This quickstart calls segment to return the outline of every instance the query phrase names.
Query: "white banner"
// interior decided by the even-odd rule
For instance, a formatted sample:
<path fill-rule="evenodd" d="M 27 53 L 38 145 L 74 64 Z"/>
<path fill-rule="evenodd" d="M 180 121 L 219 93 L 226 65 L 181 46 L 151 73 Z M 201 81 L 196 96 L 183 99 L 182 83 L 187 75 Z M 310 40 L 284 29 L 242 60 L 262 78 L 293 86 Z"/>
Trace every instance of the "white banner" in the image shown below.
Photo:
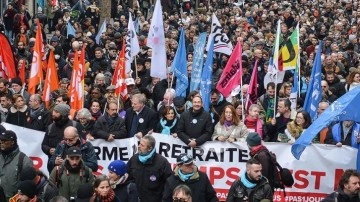
<path fill-rule="evenodd" d="M 286 189 L 286 198 L 282 200 L 281 192 L 277 192 L 274 197 L 274 201 L 319 201 L 337 188 L 338 181 L 345 169 L 355 169 L 357 150 L 346 146 L 339 148 L 332 145 L 327 145 L 315 144 L 308 147 L 302 155 L 300 160 L 296 160 L 291 153 L 291 145 L 283 143 L 265 143 L 266 146 L 277 155 L 278 162 L 284 167 L 288 168 L 292 171 L 295 181 L 293 187 Z M 229 189 L 233 181 L 239 178 L 240 174 L 245 167 L 245 163 L 249 158 L 248 149 L 247 145 L 243 143 L 214 142 L 208 142 L 201 147 L 191 149 L 180 140 L 169 136 L 154 133 L 157 142 L 156 147 L 157 152 L 166 157 L 174 167 L 176 163 L 176 157 L 182 153 L 189 153 L 196 159 L 195 163 L 201 171 L 206 172 L 210 180 L 217 192 L 220 200 L 225 200 Z M 98 172 L 107 174 L 107 166 L 111 161 L 120 159 L 127 162 L 133 154 L 137 152 L 137 138 L 129 138 L 111 142 L 107 142 L 103 140 L 98 140 L 92 141 L 98 158 L 99 168 Z M 46 167 L 47 161 L 47 157 L 41 150 L 41 143 L 45 133 L 7 124 L 3 124 L 6 129 L 16 132 L 20 149 L 34 160 L 35 167 L 47 173 Z"/>

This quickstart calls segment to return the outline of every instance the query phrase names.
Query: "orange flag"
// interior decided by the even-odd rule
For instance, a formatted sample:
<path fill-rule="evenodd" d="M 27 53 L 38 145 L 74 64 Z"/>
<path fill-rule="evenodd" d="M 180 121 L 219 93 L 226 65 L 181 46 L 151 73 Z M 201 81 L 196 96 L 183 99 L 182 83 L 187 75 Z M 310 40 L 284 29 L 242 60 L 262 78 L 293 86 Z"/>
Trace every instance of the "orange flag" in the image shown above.
<path fill-rule="evenodd" d="M 83 67 L 82 64 L 80 64 L 78 52 L 76 51 L 75 53 L 74 62 L 71 80 L 70 87 L 70 92 L 69 90 L 70 98 L 70 104 L 72 110 L 73 108 L 76 112 L 77 111 L 83 108 L 83 96 L 82 77 L 82 71 Z"/>
<path fill-rule="evenodd" d="M 112 85 L 115 85 L 115 93 L 117 96 L 121 95 L 122 99 L 125 100 L 127 99 L 128 95 L 127 88 L 125 80 L 126 79 L 125 66 L 125 44 L 123 41 L 122 49 L 120 53 L 119 54 L 117 63 L 112 80 Z"/>
<path fill-rule="evenodd" d="M 44 101 L 47 109 L 50 105 L 50 93 L 53 91 L 58 89 L 59 87 L 59 81 L 56 68 L 55 61 L 54 52 L 52 51 L 50 51 L 49 59 L 48 64 L 48 68 L 46 74 L 45 82 L 44 86 L 44 90 L 42 98 Z"/>
<path fill-rule="evenodd" d="M 36 86 L 40 84 L 43 79 L 42 62 L 42 53 L 41 55 L 43 42 L 42 39 L 42 34 L 41 27 L 39 22 L 37 22 L 37 26 L 36 39 L 34 47 L 33 57 L 30 71 L 30 75 L 28 87 L 28 91 L 31 95 L 36 93 Z"/>

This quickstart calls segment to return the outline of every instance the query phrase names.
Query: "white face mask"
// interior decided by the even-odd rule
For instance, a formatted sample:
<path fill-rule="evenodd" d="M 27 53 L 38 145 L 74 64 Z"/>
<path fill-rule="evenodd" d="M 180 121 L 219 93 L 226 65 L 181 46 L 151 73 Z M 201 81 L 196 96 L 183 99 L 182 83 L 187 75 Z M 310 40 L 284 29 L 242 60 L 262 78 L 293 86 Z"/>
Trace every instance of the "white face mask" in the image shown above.
<path fill-rule="evenodd" d="M 55 57 L 55 58 L 57 61 L 60 57 L 60 55 L 56 54 Z"/>

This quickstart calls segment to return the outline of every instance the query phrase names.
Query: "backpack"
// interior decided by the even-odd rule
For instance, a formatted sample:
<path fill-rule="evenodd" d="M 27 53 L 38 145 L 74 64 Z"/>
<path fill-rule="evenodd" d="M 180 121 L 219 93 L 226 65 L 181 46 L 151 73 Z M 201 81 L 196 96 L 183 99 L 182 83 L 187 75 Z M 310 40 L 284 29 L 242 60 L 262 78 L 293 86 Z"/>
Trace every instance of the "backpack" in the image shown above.
<path fill-rule="evenodd" d="M 62 182 L 61 179 L 62 174 L 63 174 L 65 169 L 63 165 L 60 165 L 55 167 L 56 171 L 55 176 L 55 183 L 58 189 Z M 92 171 L 91 174 L 88 167 L 85 167 L 85 169 L 81 169 L 84 171 L 84 175 L 80 175 L 80 180 L 81 182 L 83 178 L 85 178 L 85 182 L 88 183 L 90 179 L 90 175 L 92 175 Z"/>
<path fill-rule="evenodd" d="M 275 189 L 285 189 L 285 185 L 287 187 L 291 187 L 294 183 L 294 179 L 289 169 L 285 168 L 284 168 L 278 163 L 276 159 L 276 155 L 272 152 L 267 150 L 262 150 L 270 157 L 271 161 L 271 165 L 273 173 L 273 177 L 274 181 L 273 184 Z M 258 154 L 257 154 L 254 157 L 255 159 Z"/>

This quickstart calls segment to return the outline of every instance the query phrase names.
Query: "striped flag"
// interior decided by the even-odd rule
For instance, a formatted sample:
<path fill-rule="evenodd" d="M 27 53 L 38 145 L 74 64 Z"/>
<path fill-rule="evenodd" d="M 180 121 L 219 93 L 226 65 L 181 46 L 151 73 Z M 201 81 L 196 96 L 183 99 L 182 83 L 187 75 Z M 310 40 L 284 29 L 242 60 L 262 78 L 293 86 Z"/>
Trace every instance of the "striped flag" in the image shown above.
<path fill-rule="evenodd" d="M 231 42 L 226 34 L 222 32 L 222 28 L 215 14 L 216 13 L 213 13 L 212 18 L 211 28 L 211 32 L 209 36 L 208 41 L 206 48 L 207 51 L 209 51 L 211 41 L 214 40 L 214 52 L 216 52 L 223 53 L 227 55 L 231 55 L 233 48 Z"/>
<path fill-rule="evenodd" d="M 128 98 L 127 86 L 126 85 L 125 78 L 126 80 L 125 65 L 125 46 L 123 41 L 122 49 L 119 54 L 118 58 L 117 65 L 114 72 L 111 84 L 115 86 L 115 92 L 116 96 L 122 95 L 121 96 L 124 101 L 125 100 Z"/>
<path fill-rule="evenodd" d="M 48 63 L 48 68 L 46 74 L 45 80 L 44 89 L 43 93 L 42 98 L 45 103 L 46 108 L 49 108 L 50 104 L 50 93 L 55 90 L 59 89 L 59 83 L 57 71 L 55 63 L 54 51 L 50 51 L 50 53 Z"/>
<path fill-rule="evenodd" d="M 33 56 L 30 72 L 29 82 L 28 87 L 28 91 L 31 95 L 36 93 L 36 86 L 40 84 L 43 79 L 42 61 L 42 57 L 43 43 L 41 27 L 39 22 L 37 22 L 37 26 L 36 39 L 34 47 Z"/>
<path fill-rule="evenodd" d="M 280 60 L 282 61 L 282 65 L 279 65 L 279 71 L 283 71 L 288 70 L 295 69 L 297 65 L 299 56 L 299 23 L 296 27 L 296 29 L 294 30 L 289 38 L 281 48 L 280 53 Z"/>

